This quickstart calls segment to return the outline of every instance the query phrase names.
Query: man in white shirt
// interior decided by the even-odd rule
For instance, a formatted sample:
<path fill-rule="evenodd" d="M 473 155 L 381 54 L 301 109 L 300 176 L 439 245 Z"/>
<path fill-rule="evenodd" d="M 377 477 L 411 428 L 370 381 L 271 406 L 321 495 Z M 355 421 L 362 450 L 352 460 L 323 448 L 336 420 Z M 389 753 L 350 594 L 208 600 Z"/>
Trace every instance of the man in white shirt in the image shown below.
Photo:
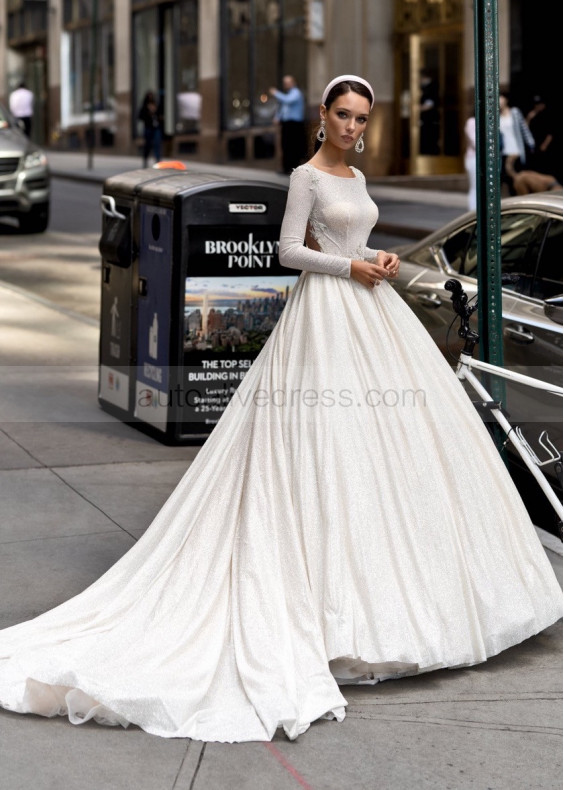
<path fill-rule="evenodd" d="M 34 95 L 32 91 L 27 88 L 24 82 L 21 82 L 18 88 L 11 93 L 9 99 L 9 105 L 11 113 L 19 120 L 23 121 L 25 134 L 30 138 L 31 130 L 31 124 L 33 115 Z"/>

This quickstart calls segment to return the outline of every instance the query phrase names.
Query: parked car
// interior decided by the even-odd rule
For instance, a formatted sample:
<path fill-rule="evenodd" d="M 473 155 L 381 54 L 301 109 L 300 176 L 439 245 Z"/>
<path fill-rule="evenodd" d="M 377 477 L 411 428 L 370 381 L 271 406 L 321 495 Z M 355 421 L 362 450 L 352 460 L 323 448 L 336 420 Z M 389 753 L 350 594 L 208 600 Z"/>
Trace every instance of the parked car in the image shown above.
<path fill-rule="evenodd" d="M 563 258 L 562 221 L 563 199 L 561 190 L 504 199 L 501 203 L 501 273 L 511 274 L 514 282 L 503 286 L 502 299 L 504 366 L 521 373 L 562 386 L 562 268 Z M 469 212 L 421 240 L 395 249 L 400 255 L 402 263 L 398 279 L 390 282 L 421 320 L 445 356 L 453 365 L 463 342 L 456 334 L 458 321 L 448 330 L 455 316 L 445 282 L 451 278 L 459 279 L 470 298 L 477 293 L 477 221 L 475 212 Z M 511 422 L 521 426 L 526 437 L 539 456 L 546 457 L 537 443 L 541 429 L 547 428 L 552 442 L 562 451 L 562 398 L 506 381 L 506 406 Z M 560 530 L 554 514 L 534 480 L 510 445 L 508 453 L 509 468 L 535 523 L 559 534 Z M 550 463 L 545 469 L 554 488 L 560 496 L 562 492 L 561 463 Z"/>
<path fill-rule="evenodd" d="M 50 175 L 46 156 L 43 151 L 27 138 L 18 122 L 4 106 L 0 104 L 0 216 L 10 216 L 18 218 L 20 230 L 25 233 L 38 233 L 46 230 L 49 220 L 50 192 Z"/>

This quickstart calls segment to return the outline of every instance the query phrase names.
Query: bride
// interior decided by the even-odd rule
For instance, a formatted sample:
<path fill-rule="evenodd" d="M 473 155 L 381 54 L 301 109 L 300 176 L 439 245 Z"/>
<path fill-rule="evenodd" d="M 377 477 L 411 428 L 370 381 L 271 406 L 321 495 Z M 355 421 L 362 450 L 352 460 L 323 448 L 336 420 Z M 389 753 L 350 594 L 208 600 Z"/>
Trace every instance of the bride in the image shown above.
<path fill-rule="evenodd" d="M 139 542 L 86 591 L 43 615 L 0 632 L 0 705 L 13 712 L 67 716 L 75 725 L 92 718 L 104 724 L 135 724 L 155 735 L 227 742 L 271 739 L 279 726 L 293 740 L 320 717 L 344 719 L 346 703 L 342 686 L 479 663 L 551 625 L 561 616 L 561 591 L 526 511 L 488 433 L 449 366 L 422 325 L 388 282 L 398 273 L 398 256 L 365 247 L 377 214 L 360 170 L 346 166 L 345 155 L 352 147 L 361 152 L 374 96 L 371 86 L 358 76 L 344 75 L 331 81 L 322 96 L 319 151 L 292 175 L 280 241 L 280 262 L 302 271 L 281 318 L 200 453 Z"/>

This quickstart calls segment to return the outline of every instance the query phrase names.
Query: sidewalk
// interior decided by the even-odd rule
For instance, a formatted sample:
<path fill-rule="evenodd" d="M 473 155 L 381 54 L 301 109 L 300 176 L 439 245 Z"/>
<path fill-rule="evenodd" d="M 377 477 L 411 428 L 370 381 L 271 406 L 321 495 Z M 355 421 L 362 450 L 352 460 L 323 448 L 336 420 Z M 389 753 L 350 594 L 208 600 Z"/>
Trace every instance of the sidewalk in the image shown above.
<path fill-rule="evenodd" d="M 384 178 L 368 184 L 368 191 L 378 205 L 381 214 L 376 228 L 379 233 L 415 239 L 422 237 L 465 212 L 467 203 L 465 192 L 443 191 L 429 188 L 419 189 L 399 185 L 397 178 L 391 178 L 387 184 Z M 89 171 L 86 153 L 47 151 L 53 177 L 87 182 L 102 183 L 108 177 L 127 171 L 141 169 L 141 157 L 102 155 L 93 155 L 93 168 Z M 186 162 L 188 170 L 195 173 L 207 173 L 211 172 L 249 180 L 261 180 L 286 185 L 290 182 L 288 177 L 269 170 L 239 165 L 221 165 L 196 162 Z"/>
<path fill-rule="evenodd" d="M 280 735 L 270 744 L 207 744 L 150 736 L 137 728 L 105 728 L 90 722 L 77 728 L 63 718 L 50 720 L 0 711 L 0 790 L 130 790 L 346 790 L 554 790 L 561 787 L 561 621 L 540 634 L 473 668 L 440 671 L 372 686 L 347 687 L 345 695 L 349 703 L 344 723 L 319 721 L 294 743 Z M 3 517 L 0 521 L 0 628 L 33 617 L 80 592 L 122 556 L 144 531 L 198 452 L 198 447 L 167 447 L 103 413 L 97 406 L 98 329 L 94 321 L 0 284 L 2 395 L 0 399 L 0 493 Z M 562 554 L 547 548 L 551 563 L 562 580 Z"/>

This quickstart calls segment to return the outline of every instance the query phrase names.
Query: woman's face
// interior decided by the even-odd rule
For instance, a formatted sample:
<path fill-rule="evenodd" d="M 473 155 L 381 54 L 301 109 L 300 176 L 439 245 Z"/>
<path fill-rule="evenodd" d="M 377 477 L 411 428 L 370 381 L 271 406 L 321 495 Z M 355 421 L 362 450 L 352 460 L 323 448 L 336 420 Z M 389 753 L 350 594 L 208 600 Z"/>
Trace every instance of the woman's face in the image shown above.
<path fill-rule="evenodd" d="M 506 97 L 500 94 L 499 99 L 499 103 L 500 111 L 502 111 L 508 107 L 508 101 Z"/>
<path fill-rule="evenodd" d="M 361 134 L 365 131 L 370 111 L 370 103 L 366 98 L 352 91 L 351 91 L 336 98 L 327 110 L 323 104 L 321 108 L 321 117 L 325 119 L 327 139 L 330 143 L 343 150 L 349 150 L 354 146 Z"/>

